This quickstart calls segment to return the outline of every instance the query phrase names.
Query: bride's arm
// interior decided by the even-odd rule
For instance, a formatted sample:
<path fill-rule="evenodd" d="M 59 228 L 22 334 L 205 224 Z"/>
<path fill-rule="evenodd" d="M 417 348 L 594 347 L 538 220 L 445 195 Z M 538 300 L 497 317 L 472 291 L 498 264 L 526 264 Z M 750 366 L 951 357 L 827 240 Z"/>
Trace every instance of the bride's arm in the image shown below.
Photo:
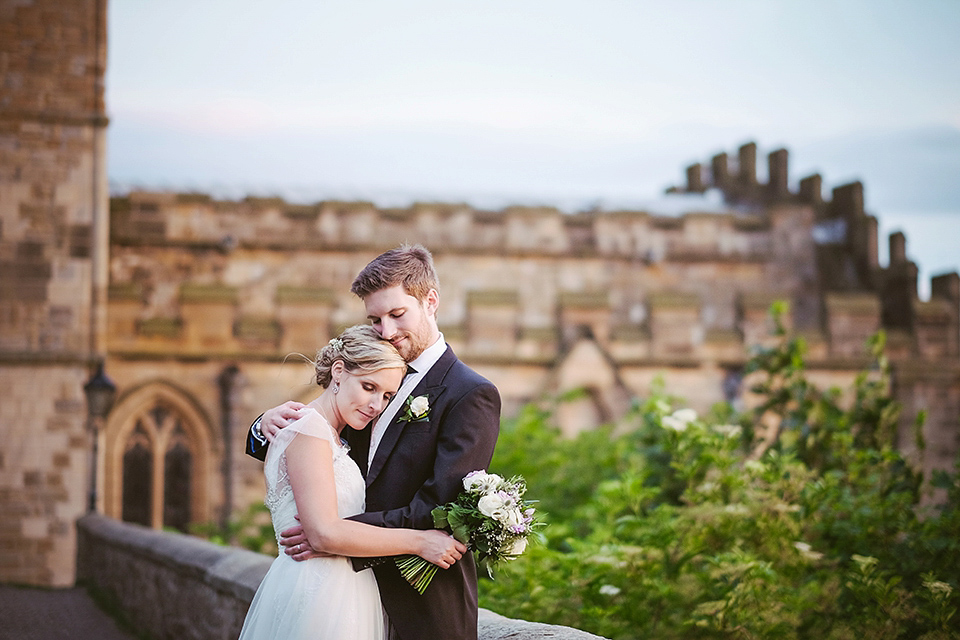
<path fill-rule="evenodd" d="M 423 531 L 411 529 L 378 527 L 340 518 L 337 511 L 337 500 L 332 458 L 331 444 L 324 439 L 298 434 L 286 449 L 287 470 L 302 527 L 309 545 L 316 551 L 334 555 L 362 557 L 409 554 L 417 555 L 443 568 L 448 568 L 467 550 L 463 545 L 445 533 L 434 530 Z"/>

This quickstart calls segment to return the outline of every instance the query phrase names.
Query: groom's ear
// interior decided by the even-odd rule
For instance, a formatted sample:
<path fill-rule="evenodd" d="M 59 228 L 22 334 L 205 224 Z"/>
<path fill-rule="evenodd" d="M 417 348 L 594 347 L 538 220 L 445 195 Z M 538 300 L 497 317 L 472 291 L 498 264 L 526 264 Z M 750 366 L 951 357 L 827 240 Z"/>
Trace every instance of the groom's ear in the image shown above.
<path fill-rule="evenodd" d="M 439 305 L 439 292 L 435 289 L 431 288 L 426 295 L 423 302 L 427 314 L 431 316 L 436 317 Z"/>

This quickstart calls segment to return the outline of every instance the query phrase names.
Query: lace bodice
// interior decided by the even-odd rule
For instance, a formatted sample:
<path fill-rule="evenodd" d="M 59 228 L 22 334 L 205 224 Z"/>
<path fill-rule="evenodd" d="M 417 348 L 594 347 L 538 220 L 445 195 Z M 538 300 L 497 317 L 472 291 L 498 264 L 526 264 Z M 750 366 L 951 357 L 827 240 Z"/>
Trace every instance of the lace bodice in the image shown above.
<path fill-rule="evenodd" d="M 295 518 L 297 508 L 287 472 L 286 448 L 297 437 L 318 437 L 330 443 L 333 454 L 333 465 L 339 516 L 343 518 L 362 513 L 365 506 L 365 482 L 358 467 L 348 454 L 349 446 L 340 441 L 338 434 L 328 422 L 313 408 L 305 408 L 300 411 L 301 417 L 281 431 L 269 447 L 264 468 L 267 489 L 265 503 L 270 511 L 275 534 L 279 542 L 279 533 L 298 524 Z"/>

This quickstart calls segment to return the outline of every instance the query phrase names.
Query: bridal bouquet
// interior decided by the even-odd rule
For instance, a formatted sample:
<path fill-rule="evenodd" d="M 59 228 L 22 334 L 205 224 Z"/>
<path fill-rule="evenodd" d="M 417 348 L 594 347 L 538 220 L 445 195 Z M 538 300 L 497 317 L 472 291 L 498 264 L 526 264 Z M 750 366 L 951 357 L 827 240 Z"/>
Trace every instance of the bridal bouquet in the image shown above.
<path fill-rule="evenodd" d="M 500 562 L 514 559 L 525 551 L 528 535 L 537 524 L 534 520 L 535 511 L 530 502 L 522 499 L 526 489 L 524 480 L 519 476 L 506 480 L 497 474 L 489 474 L 482 470 L 469 473 L 463 480 L 464 489 L 453 502 L 435 508 L 432 512 L 436 528 L 450 530 L 455 538 L 477 552 L 478 562 L 492 578 L 492 566 Z M 439 567 L 417 556 L 406 555 L 395 558 L 402 575 L 422 595 Z"/>

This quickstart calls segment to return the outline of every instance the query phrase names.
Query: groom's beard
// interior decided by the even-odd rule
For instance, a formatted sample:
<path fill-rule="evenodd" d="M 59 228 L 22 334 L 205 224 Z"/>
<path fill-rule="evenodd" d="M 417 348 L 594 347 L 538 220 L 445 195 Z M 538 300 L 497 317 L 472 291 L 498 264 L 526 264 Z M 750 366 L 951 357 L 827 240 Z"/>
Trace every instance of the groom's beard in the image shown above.
<path fill-rule="evenodd" d="M 402 333 L 403 341 L 398 345 L 394 345 L 403 359 L 407 362 L 411 362 L 421 355 L 430 345 L 427 338 L 423 336 L 430 336 L 430 326 L 425 315 L 421 320 L 415 331 L 407 332 Z"/>

